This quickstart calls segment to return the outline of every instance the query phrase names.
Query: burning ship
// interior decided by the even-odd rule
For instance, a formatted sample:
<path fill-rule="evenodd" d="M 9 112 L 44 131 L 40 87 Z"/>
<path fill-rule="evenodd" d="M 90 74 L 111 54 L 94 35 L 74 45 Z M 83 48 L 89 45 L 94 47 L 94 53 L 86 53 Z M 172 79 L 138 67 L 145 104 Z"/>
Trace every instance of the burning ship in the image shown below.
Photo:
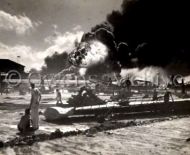
<path fill-rule="evenodd" d="M 83 113 L 94 114 L 94 112 L 101 113 L 107 111 L 127 112 L 131 113 L 142 112 L 164 112 L 189 111 L 189 100 L 179 96 L 174 87 L 168 87 L 169 79 L 168 75 L 174 74 L 178 71 L 184 75 L 188 75 L 190 66 L 188 58 L 189 54 L 189 40 L 186 39 L 189 35 L 188 11 L 188 5 L 184 3 L 167 2 L 163 3 L 158 1 L 154 2 L 150 1 L 129 1 L 125 0 L 120 11 L 114 11 L 107 16 L 107 21 L 92 28 L 91 32 L 83 34 L 81 41 L 77 45 L 74 51 L 69 54 L 69 62 L 76 67 L 83 76 L 92 74 L 99 75 L 103 73 L 115 73 L 116 85 L 113 81 L 91 80 L 91 83 L 99 84 L 98 90 L 106 93 L 109 92 L 118 93 L 116 97 L 117 103 L 107 101 L 106 104 L 97 106 L 96 110 L 93 109 L 89 103 L 90 108 L 87 109 L 78 107 L 74 108 L 76 115 L 77 111 L 79 114 Z M 138 73 L 144 70 L 151 70 L 150 68 L 154 70 L 154 74 L 157 81 L 155 85 L 154 80 L 150 79 L 152 73 L 144 76 L 149 79 L 142 78 L 140 79 L 134 79 L 135 76 L 130 76 L 125 79 L 118 77 L 122 72 L 124 70 L 130 71 L 136 69 Z M 177 88 L 183 89 L 182 94 L 185 93 L 186 97 L 189 93 L 184 91 L 184 83 Z M 170 9 L 172 13 L 167 13 Z M 164 72 L 161 70 L 156 68 L 162 68 Z M 181 10 L 176 13 L 176 10 Z M 174 31 L 170 28 L 173 27 Z M 162 13 L 160 10 L 162 7 Z M 130 83 L 132 80 L 133 84 Z"/>
<path fill-rule="evenodd" d="M 70 69 L 64 70 L 56 75 L 66 74 L 67 71 L 79 70 L 79 74 L 84 77 L 89 74 L 95 74 L 100 76 L 104 73 L 113 73 L 113 76 L 107 80 L 95 79 L 90 79 L 86 85 L 79 90 L 77 95 L 73 95 L 67 102 L 68 104 L 57 107 L 51 107 L 45 110 L 45 115 L 47 120 L 53 120 L 67 118 L 75 118 L 88 117 L 95 118 L 99 116 L 107 117 L 113 114 L 117 117 L 120 115 L 133 115 L 159 113 L 189 112 L 190 108 L 189 99 L 177 99 L 176 95 L 171 95 L 171 92 L 167 88 L 168 78 L 166 72 L 155 67 L 151 67 L 140 70 L 142 75 L 147 72 L 147 79 L 135 78 L 129 74 L 124 78 L 121 77 L 123 62 L 118 60 L 118 54 L 122 48 L 128 49 L 128 45 L 124 43 L 120 43 L 117 45 L 111 32 L 102 28 L 92 33 L 84 34 L 81 41 L 73 52 L 70 53 L 69 58 L 69 62 L 73 65 Z M 133 60 L 130 53 L 127 56 L 129 61 Z M 95 88 L 90 87 L 90 83 L 95 83 Z M 150 79 L 152 73 L 157 79 Z M 106 100 L 103 96 L 109 96 Z M 157 77 L 158 72 L 161 75 Z"/>

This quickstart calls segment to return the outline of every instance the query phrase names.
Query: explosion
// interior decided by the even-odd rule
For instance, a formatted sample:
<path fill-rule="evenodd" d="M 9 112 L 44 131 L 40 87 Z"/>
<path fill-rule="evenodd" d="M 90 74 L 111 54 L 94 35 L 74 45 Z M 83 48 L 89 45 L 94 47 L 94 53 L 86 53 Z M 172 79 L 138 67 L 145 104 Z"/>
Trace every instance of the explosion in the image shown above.
<path fill-rule="evenodd" d="M 71 53 L 70 58 L 72 64 L 77 65 L 80 67 L 89 67 L 97 64 L 100 63 L 104 62 L 106 58 L 108 55 L 108 50 L 106 46 L 104 44 L 97 40 L 94 40 L 88 43 L 87 41 L 86 43 L 84 42 L 80 44 L 78 50 L 73 53 Z"/>
<path fill-rule="evenodd" d="M 88 68 L 81 68 L 79 69 L 79 73 L 81 76 L 85 76 L 87 69 Z"/>

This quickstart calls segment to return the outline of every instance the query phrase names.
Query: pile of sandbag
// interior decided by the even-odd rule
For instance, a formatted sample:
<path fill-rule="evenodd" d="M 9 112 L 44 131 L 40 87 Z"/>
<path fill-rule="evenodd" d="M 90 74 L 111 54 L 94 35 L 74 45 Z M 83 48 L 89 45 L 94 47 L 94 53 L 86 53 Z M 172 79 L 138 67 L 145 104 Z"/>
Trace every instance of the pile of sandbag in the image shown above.
<path fill-rule="evenodd" d="M 87 106 L 96 105 L 105 104 L 106 102 L 102 100 L 95 95 L 90 88 L 82 87 L 79 91 L 77 95 L 74 95 L 67 101 L 71 106 L 76 107 Z"/>

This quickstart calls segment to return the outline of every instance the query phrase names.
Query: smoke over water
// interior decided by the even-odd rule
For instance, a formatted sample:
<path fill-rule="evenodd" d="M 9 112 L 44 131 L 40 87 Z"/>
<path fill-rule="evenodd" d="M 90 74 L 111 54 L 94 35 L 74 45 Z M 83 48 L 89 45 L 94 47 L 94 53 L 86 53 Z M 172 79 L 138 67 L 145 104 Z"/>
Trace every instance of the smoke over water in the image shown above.
<path fill-rule="evenodd" d="M 163 68 L 159 67 L 149 66 L 151 67 L 146 67 L 142 69 L 137 68 L 129 69 L 122 69 L 120 74 L 122 79 L 124 79 L 129 78 L 131 82 L 134 82 L 135 80 L 139 80 L 152 82 L 152 83 L 157 85 L 157 84 L 166 86 L 168 83 L 170 79 L 169 78 L 168 74 Z"/>
<path fill-rule="evenodd" d="M 113 28 L 113 32 L 115 39 L 116 43 L 123 42 L 127 43 L 131 52 L 131 58 L 136 58 L 136 63 L 139 67 L 154 66 L 167 67 L 168 71 L 172 70 L 174 65 L 170 64 L 176 64 L 174 72 L 180 73 L 189 74 L 188 68 L 190 68 L 190 62 L 188 59 L 190 56 L 190 40 L 188 39 L 190 35 L 190 26 L 189 22 L 190 16 L 190 6 L 188 1 L 183 0 L 177 1 L 169 0 L 165 1 L 155 0 L 124 0 L 121 7 L 121 11 L 114 11 L 107 16 L 107 21 L 111 24 Z M 127 54 L 126 55 L 127 50 L 124 52 L 121 51 L 117 61 L 121 61 L 121 58 L 126 58 Z M 128 61 L 123 61 L 123 66 L 129 66 Z"/>
<path fill-rule="evenodd" d="M 190 36 L 189 22 L 190 16 L 190 5 L 183 0 L 179 1 L 172 1 L 170 0 L 165 2 L 158 0 L 153 1 L 151 0 L 124 0 L 120 11 L 114 11 L 107 16 L 107 21 L 92 28 L 91 32 L 84 34 L 81 40 L 81 44 L 88 44 L 98 46 L 94 44 L 90 44 L 91 40 L 96 40 L 101 50 L 94 52 L 94 50 L 89 50 L 87 45 L 85 50 L 84 55 L 80 47 L 76 49 L 70 57 L 71 63 L 78 67 L 85 65 L 88 67 L 87 72 L 93 65 L 94 71 L 104 68 L 104 71 L 115 71 L 120 72 L 122 68 L 132 68 L 136 67 L 143 68 L 149 66 L 156 66 L 166 68 L 168 72 L 173 74 L 178 73 L 185 74 L 189 74 L 190 63 L 189 59 L 190 55 L 190 41 L 187 36 Z M 92 58 L 96 54 L 101 54 L 96 56 L 97 58 Z"/>

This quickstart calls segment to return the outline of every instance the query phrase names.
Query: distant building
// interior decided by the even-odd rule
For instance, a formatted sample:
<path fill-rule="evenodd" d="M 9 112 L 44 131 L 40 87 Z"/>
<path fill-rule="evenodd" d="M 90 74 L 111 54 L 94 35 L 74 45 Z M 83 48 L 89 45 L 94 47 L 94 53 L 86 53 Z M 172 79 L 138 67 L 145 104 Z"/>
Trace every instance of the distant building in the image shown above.
<path fill-rule="evenodd" d="M 23 65 L 8 59 L 0 59 L 0 81 L 4 80 L 7 75 L 7 73 L 9 73 L 11 71 L 17 71 L 21 77 L 22 79 L 27 77 L 28 75 L 28 74 L 24 72 L 24 70 L 25 66 Z M 12 77 L 17 79 L 18 77 L 16 76 Z"/>
<path fill-rule="evenodd" d="M 7 73 L 12 70 L 16 70 L 18 72 L 22 75 L 23 74 L 25 74 L 24 70 L 25 66 L 11 60 L 7 59 L 0 59 L 0 72 L 3 73 Z"/>
<path fill-rule="evenodd" d="M 8 83 L 6 77 L 9 78 L 14 81 L 13 84 L 17 83 L 17 82 L 13 80 L 21 79 L 19 78 L 23 79 L 27 77 L 27 73 L 24 72 L 24 70 L 25 66 L 23 65 L 8 59 L 0 59 L 0 94 L 2 95 L 4 93 L 8 93 L 8 89 L 11 87 L 8 86 L 10 81 Z M 16 86 L 18 85 L 13 85 Z"/>

